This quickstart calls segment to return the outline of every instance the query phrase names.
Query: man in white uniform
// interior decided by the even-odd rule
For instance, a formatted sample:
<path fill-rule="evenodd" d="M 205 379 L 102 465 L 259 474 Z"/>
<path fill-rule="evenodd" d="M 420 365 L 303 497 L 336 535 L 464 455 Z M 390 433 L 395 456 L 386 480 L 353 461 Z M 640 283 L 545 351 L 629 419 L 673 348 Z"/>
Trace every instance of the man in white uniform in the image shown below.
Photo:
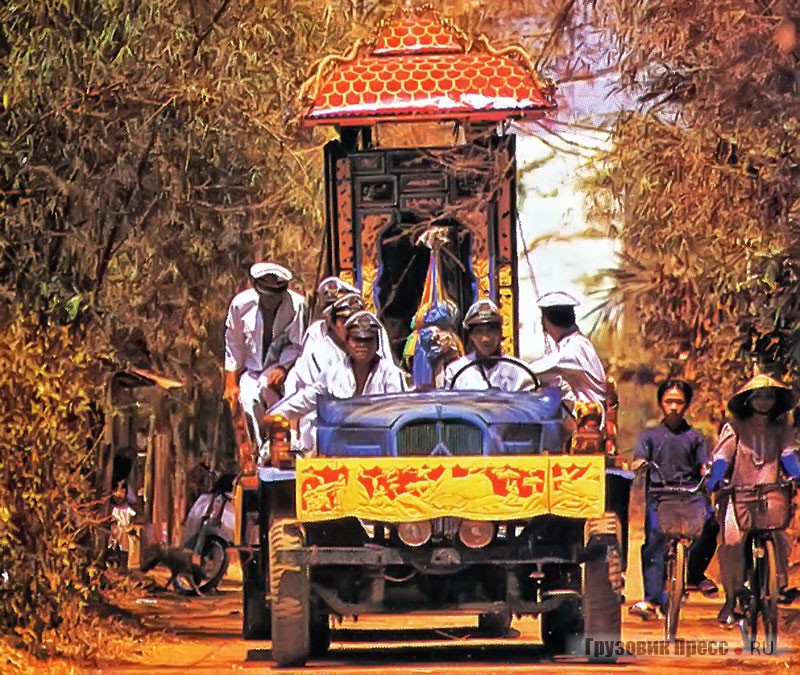
<path fill-rule="evenodd" d="M 253 287 L 238 294 L 231 301 L 226 321 L 225 346 L 225 387 L 223 395 L 233 413 L 240 404 L 246 417 L 251 438 L 258 448 L 261 443 L 258 423 L 267 405 L 280 399 L 285 378 L 300 353 L 306 318 L 306 305 L 303 296 L 287 288 L 293 274 L 276 263 L 264 262 L 255 264 L 249 269 Z"/>
<path fill-rule="evenodd" d="M 310 341 L 322 340 L 328 334 L 328 323 L 326 319 L 327 311 L 338 299 L 346 295 L 355 294 L 360 295 L 358 289 L 335 276 L 331 276 L 322 280 L 317 288 L 317 299 L 320 306 L 320 316 L 308 326 L 303 338 L 303 347 Z"/>
<path fill-rule="evenodd" d="M 495 303 L 487 299 L 476 301 L 466 312 L 463 324 L 472 347 L 472 351 L 449 364 L 444 371 L 444 387 L 465 390 L 481 390 L 496 388 L 505 391 L 531 391 L 537 387 L 524 365 L 517 366 L 507 361 L 496 361 L 492 357 L 503 356 L 501 348 L 502 334 L 502 318 Z M 514 361 L 513 356 L 504 358 Z"/>
<path fill-rule="evenodd" d="M 287 379 L 285 389 L 285 398 L 321 379 L 324 373 L 337 364 L 345 360 L 347 356 L 345 323 L 354 313 L 365 310 L 364 301 L 359 294 L 351 293 L 341 297 L 325 310 L 326 334 L 319 334 L 318 339 L 305 341 L 301 353 Z M 316 417 L 316 410 L 312 410 L 299 421 L 298 431 L 303 447 L 313 446 L 313 433 Z"/>
<path fill-rule="evenodd" d="M 540 297 L 537 303 L 542 313 L 542 322 L 545 334 L 545 355 L 531 364 L 533 370 L 546 376 L 551 373 L 558 373 L 569 383 L 577 401 L 604 403 L 606 398 L 606 385 L 607 379 L 603 365 L 591 341 L 581 333 L 576 323 L 575 308 L 579 303 L 575 298 L 565 292 L 551 292 Z"/>
<path fill-rule="evenodd" d="M 291 421 L 295 421 L 315 410 L 317 399 L 320 395 L 341 399 L 346 399 L 362 395 L 401 392 L 406 389 L 405 374 L 389 359 L 381 359 L 378 355 L 378 343 L 382 325 L 374 315 L 366 311 L 359 311 L 352 315 L 343 326 L 346 333 L 345 344 L 347 357 L 324 370 L 320 379 L 282 400 L 270 408 L 264 419 L 265 424 L 269 424 L 272 416 L 279 415 Z"/>

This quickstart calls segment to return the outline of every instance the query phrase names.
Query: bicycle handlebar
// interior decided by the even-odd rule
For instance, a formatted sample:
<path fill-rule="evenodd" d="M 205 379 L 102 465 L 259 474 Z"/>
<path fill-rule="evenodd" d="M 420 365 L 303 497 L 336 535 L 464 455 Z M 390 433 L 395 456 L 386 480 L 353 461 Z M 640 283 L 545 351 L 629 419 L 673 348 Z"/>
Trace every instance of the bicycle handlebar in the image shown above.
<path fill-rule="evenodd" d="M 791 487 L 797 491 L 800 478 L 792 476 L 785 480 L 779 479 L 779 481 L 767 483 L 759 483 L 748 485 L 732 485 L 728 483 L 719 488 L 719 495 L 726 495 L 730 494 L 735 490 L 765 490 L 769 489 Z"/>
<path fill-rule="evenodd" d="M 704 470 L 699 482 L 693 487 L 677 485 L 670 485 L 666 484 L 665 478 L 659 466 L 655 461 L 649 460 L 644 460 L 642 466 L 649 470 L 654 469 L 660 476 L 664 484 L 657 486 L 653 486 L 649 489 L 654 492 L 658 492 L 663 494 L 668 493 L 674 493 L 695 494 L 699 493 L 704 486 L 709 474 L 707 469 Z"/>

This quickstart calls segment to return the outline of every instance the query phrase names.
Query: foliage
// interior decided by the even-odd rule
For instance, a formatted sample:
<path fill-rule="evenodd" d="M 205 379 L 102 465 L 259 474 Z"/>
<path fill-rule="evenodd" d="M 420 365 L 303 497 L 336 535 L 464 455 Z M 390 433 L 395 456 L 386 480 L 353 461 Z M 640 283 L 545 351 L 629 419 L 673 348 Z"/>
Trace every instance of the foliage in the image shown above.
<path fill-rule="evenodd" d="M 15 629 L 29 647 L 42 648 L 58 626 L 72 627 L 95 586 L 90 563 L 77 543 L 76 505 L 89 499 L 89 454 L 103 410 L 102 386 L 110 371 L 129 366 L 150 367 L 182 380 L 186 436 L 196 454 L 208 448 L 218 424 L 223 321 L 230 297 L 246 283 L 246 270 L 253 259 L 274 258 L 294 269 L 300 288 L 315 286 L 323 212 L 321 146 L 327 135 L 300 127 L 298 93 L 311 64 L 329 53 L 341 53 L 394 5 L 388 0 L 148 0 L 19 0 L 0 4 L 0 350 L 10 361 L 0 380 L 4 434 L 10 449 L 2 461 L 2 537 L 13 545 L 0 548 L 0 567 L 12 577 L 0 613 L 0 631 Z M 582 71 L 587 59 L 565 26 L 582 18 L 561 0 L 493 3 L 443 0 L 434 4 L 468 30 L 478 29 L 511 42 L 519 38 L 560 74 Z M 502 16 L 526 29 L 523 35 L 510 35 Z"/>
<path fill-rule="evenodd" d="M 11 454 L 3 457 L 3 535 L 14 545 L 0 546 L 1 568 L 10 573 L 9 602 L 3 602 L 0 631 L 15 629 L 29 648 L 42 648 L 56 633 L 68 640 L 94 585 L 91 568 L 75 541 L 77 525 L 65 515 L 90 495 L 88 481 L 77 466 L 92 467 L 87 440 L 95 441 L 97 421 L 87 411 L 103 406 L 102 386 L 110 370 L 131 365 L 154 367 L 185 382 L 184 413 L 197 452 L 208 442 L 217 419 L 203 413 L 220 394 L 222 323 L 230 296 L 244 285 L 250 262 L 273 256 L 296 271 L 300 285 L 314 278 L 319 247 L 321 152 L 317 140 L 298 126 L 296 95 L 311 61 L 343 46 L 355 9 L 311 1 L 238 2 L 227 0 L 100 0 L 22 0 L 0 6 L 0 300 L 34 314 L 22 327 L 3 315 L 0 346 L 13 362 L 3 375 L 3 421 L 14 425 Z M 30 320 L 51 327 L 39 336 Z M 88 368 L 89 363 L 102 365 L 106 372 Z"/>
<path fill-rule="evenodd" d="M 97 434 L 95 375 L 89 353 L 75 346 L 67 328 L 43 328 L 28 318 L 10 323 L 0 332 L 0 360 L 5 365 L 0 373 L 0 425 L 4 441 L 0 461 L 0 603 L 0 633 L 13 632 L 25 647 L 41 650 L 51 647 L 57 630 L 65 636 L 74 631 L 97 587 L 97 576 L 91 563 L 91 530 L 87 524 L 93 509 L 87 508 L 92 496 L 91 461 Z"/>
<path fill-rule="evenodd" d="M 800 11 L 800 2 L 784 2 L 785 16 L 777 5 L 758 0 L 687 3 L 676 0 L 615 0 L 609 19 L 617 32 L 622 82 L 641 104 L 620 118 L 615 130 L 615 146 L 597 180 L 597 209 L 624 244 L 624 255 L 608 308 L 626 306 L 648 345 L 661 356 L 683 364 L 682 374 L 697 381 L 701 389 L 700 403 L 707 410 L 715 410 L 756 361 L 766 369 L 793 376 L 799 371 L 800 347 L 797 330 L 800 319 L 800 221 L 800 117 L 798 113 L 799 52 L 796 41 L 786 40 L 786 26 L 794 26 Z"/>

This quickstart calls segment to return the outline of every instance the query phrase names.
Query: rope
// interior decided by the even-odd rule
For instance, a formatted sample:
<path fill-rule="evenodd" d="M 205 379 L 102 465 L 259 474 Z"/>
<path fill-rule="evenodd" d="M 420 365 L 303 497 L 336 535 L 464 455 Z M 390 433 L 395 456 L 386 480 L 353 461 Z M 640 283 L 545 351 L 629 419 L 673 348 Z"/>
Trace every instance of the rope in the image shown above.
<path fill-rule="evenodd" d="M 539 297 L 538 287 L 529 255 L 530 253 L 526 242 L 519 215 L 518 213 L 516 219 L 518 235 L 524 251 L 525 258 L 529 271 L 531 282 L 533 286 L 535 298 Z"/>

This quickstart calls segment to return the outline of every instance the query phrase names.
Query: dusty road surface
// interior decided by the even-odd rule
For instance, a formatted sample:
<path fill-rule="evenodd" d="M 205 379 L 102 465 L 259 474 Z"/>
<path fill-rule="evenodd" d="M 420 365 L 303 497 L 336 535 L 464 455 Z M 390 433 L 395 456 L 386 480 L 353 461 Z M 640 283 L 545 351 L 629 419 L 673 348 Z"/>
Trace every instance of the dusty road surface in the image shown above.
<path fill-rule="evenodd" d="M 589 664 L 587 658 L 568 658 L 546 654 L 539 643 L 538 622 L 528 618 L 514 623 L 521 635 L 514 639 L 471 641 L 477 621 L 471 617 L 455 617 L 447 621 L 428 616 L 366 617 L 334 627 L 331 650 L 323 660 L 310 661 L 306 669 L 280 671 L 292 672 L 408 674 L 561 672 L 565 673 L 693 673 L 708 670 L 727 673 L 800 672 L 800 601 L 781 611 L 781 642 L 779 651 L 771 655 L 751 654 L 742 648 L 740 634 L 720 629 L 715 618 L 722 599 L 711 600 L 692 593 L 683 613 L 678 635 L 687 640 L 682 654 L 664 653 L 662 622 L 644 622 L 628 614 L 628 607 L 641 597 L 641 578 L 638 551 L 642 533 L 634 529 L 626 591 L 627 603 L 623 610 L 623 641 L 639 655 L 621 657 L 616 664 Z M 266 672 L 274 669 L 269 643 L 241 640 L 241 586 L 234 568 L 216 595 L 198 598 L 180 598 L 169 592 L 142 599 L 133 607 L 155 628 L 166 631 L 162 638 L 145 645 L 145 661 L 122 663 L 83 672 L 129 675 L 148 673 L 184 673 L 192 675 L 232 672 Z M 709 649 L 711 654 L 695 653 Z"/>
<path fill-rule="evenodd" d="M 714 621 L 719 603 L 691 596 L 679 633 L 694 642 L 686 644 L 687 651 L 705 644 L 719 651 L 727 647 L 727 654 L 705 655 L 648 655 L 622 657 L 615 665 L 589 665 L 586 659 L 570 659 L 546 654 L 538 643 L 538 625 L 532 619 L 514 623 L 521 633 L 517 639 L 466 642 L 476 623 L 468 618 L 449 621 L 438 630 L 431 630 L 437 618 L 424 616 L 396 618 L 375 617 L 363 618 L 356 625 L 347 622 L 334 631 L 332 649 L 323 660 L 309 661 L 307 668 L 280 672 L 369 673 L 393 674 L 420 673 L 510 673 L 547 672 L 692 673 L 708 669 L 729 672 L 792 672 L 800 668 L 800 642 L 796 633 L 800 625 L 800 610 L 790 609 L 783 612 L 783 636 L 781 652 L 770 656 L 735 653 L 741 644 L 737 634 L 720 629 Z M 158 596 L 155 605 L 147 605 L 152 625 L 167 628 L 175 635 L 166 637 L 141 663 L 129 663 L 88 671 L 95 673 L 184 673 L 193 675 L 243 671 L 266 672 L 274 669 L 269 642 L 242 641 L 239 635 L 241 616 L 237 583 L 227 582 L 219 596 L 186 600 L 167 594 Z M 626 607 L 623 641 L 661 640 L 663 628 L 660 623 L 643 621 L 628 616 Z"/>

